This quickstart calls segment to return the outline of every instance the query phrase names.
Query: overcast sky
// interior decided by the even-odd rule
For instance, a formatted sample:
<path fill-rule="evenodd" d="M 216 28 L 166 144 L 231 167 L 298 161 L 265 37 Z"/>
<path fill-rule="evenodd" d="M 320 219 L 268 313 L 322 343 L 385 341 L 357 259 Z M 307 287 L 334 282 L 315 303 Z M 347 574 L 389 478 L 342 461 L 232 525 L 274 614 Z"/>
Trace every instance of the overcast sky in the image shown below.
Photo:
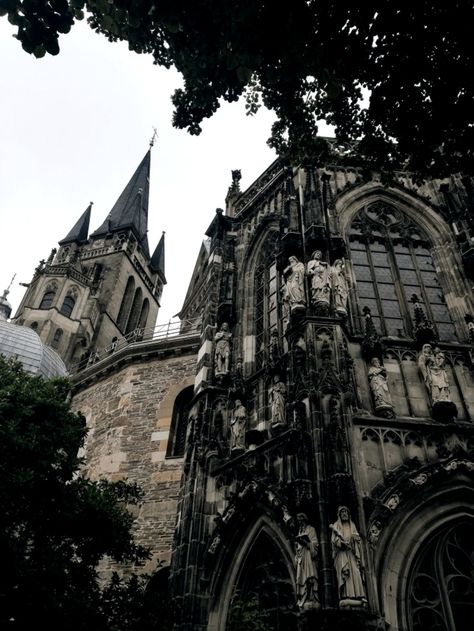
<path fill-rule="evenodd" d="M 0 244 L 0 292 L 8 285 L 12 276 L 16 275 L 9 297 L 15 313 L 25 290 L 18 283 L 30 281 L 34 268 L 68 232 L 90 201 L 94 202 L 90 228 L 92 232 L 102 223 L 147 150 L 155 126 L 159 136 L 152 152 L 148 238 L 152 252 L 164 229 L 166 233 L 166 274 L 168 283 L 164 291 L 158 323 L 165 322 L 180 310 L 204 233 L 211 221 L 217 207 L 223 207 L 233 168 L 242 170 L 242 190 L 249 186 L 276 157 L 266 144 L 274 116 L 265 109 L 253 117 L 246 117 L 243 103 L 224 104 L 212 118 L 204 122 L 202 135 L 196 137 L 172 127 L 170 94 L 180 85 L 180 76 L 173 70 L 168 71 L 153 65 L 151 58 L 130 52 L 125 43 L 111 43 L 81 22 L 60 39 L 61 54 L 37 59 L 23 51 L 19 42 L 12 37 L 14 30 L 5 18 L 0 18 Z"/>
<path fill-rule="evenodd" d="M 91 223 L 91 232 L 100 225 L 146 152 L 155 126 L 158 130 L 158 138 L 152 152 L 148 238 L 152 252 L 164 229 L 166 233 L 166 272 L 167 280 L 158 321 L 165 321 L 178 312 L 181 307 L 201 241 L 217 207 L 223 207 L 232 169 L 242 168 L 242 186 L 247 187 L 274 159 L 275 155 L 266 145 L 273 116 L 267 112 L 247 118 L 242 104 L 223 105 L 215 117 L 205 122 L 202 136 L 196 137 L 172 127 L 170 95 L 180 84 L 179 74 L 153 66 L 151 58 L 130 53 L 125 43 L 111 43 L 80 22 L 60 40 L 61 53 L 57 56 L 36 59 L 26 53 L 12 36 L 13 29 L 3 17 L 0 21 L 0 114 L 0 213 L 1 246 L 0 253 L 0 290 L 4 289 L 16 271 L 16 277 L 8 299 L 16 310 L 24 291 L 18 282 L 29 282 L 35 267 L 67 233 L 90 201 L 94 202 Z"/>

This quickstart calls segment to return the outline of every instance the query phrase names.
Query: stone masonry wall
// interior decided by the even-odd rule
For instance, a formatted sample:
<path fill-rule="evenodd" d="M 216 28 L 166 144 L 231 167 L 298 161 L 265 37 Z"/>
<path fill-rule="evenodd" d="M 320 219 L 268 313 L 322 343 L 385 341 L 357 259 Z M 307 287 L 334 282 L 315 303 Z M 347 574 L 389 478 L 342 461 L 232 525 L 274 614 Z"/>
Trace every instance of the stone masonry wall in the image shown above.
<path fill-rule="evenodd" d="M 78 390 L 73 397 L 73 408 L 82 412 L 86 417 L 89 430 L 84 451 L 87 474 L 93 479 L 106 478 L 112 480 L 124 479 L 138 483 L 144 492 L 144 500 L 136 512 L 136 537 L 138 542 L 150 548 L 153 557 L 146 564 L 144 571 L 154 571 L 158 561 L 169 563 L 176 519 L 178 495 L 182 470 L 183 458 L 165 458 L 174 402 L 181 389 L 193 384 L 197 356 L 190 354 L 171 358 L 134 361 Z"/>

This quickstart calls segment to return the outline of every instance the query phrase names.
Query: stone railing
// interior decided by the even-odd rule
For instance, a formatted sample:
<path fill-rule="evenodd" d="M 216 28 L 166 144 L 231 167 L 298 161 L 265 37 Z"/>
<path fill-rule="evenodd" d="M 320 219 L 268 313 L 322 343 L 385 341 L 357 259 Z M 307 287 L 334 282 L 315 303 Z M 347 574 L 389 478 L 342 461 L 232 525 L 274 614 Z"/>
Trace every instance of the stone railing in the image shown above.
<path fill-rule="evenodd" d="M 92 365 L 102 361 L 126 347 L 130 344 L 143 341 L 147 341 L 164 340 L 189 335 L 193 336 L 199 333 L 201 328 L 202 319 L 200 317 L 190 320 L 170 319 L 167 323 L 159 324 L 153 327 L 147 328 L 138 328 L 124 336 L 118 338 L 112 341 L 108 346 L 94 351 L 86 358 L 70 366 L 69 370 L 71 374 L 76 373 Z"/>

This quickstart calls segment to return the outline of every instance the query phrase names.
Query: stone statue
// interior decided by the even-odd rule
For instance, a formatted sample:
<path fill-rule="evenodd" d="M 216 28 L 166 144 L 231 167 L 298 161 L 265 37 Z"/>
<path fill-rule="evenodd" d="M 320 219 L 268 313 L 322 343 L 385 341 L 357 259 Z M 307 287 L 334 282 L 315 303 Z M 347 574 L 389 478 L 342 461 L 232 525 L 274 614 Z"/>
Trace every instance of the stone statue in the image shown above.
<path fill-rule="evenodd" d="M 387 373 L 385 368 L 377 357 L 373 357 L 370 363 L 370 367 L 368 371 L 368 378 L 374 401 L 375 412 L 393 412 L 393 406 L 387 382 Z"/>
<path fill-rule="evenodd" d="M 437 347 L 434 352 L 430 344 L 424 344 L 418 358 L 418 365 L 431 399 L 433 405 L 440 402 L 451 402 L 449 384 L 445 367 L 445 354 Z"/>
<path fill-rule="evenodd" d="M 245 436 L 247 412 L 245 407 L 240 400 L 235 400 L 235 406 L 232 413 L 230 425 L 231 429 L 231 450 L 245 450 Z"/>
<path fill-rule="evenodd" d="M 296 256 L 289 256 L 289 265 L 282 271 L 285 278 L 286 294 L 284 296 L 288 301 L 292 311 L 298 308 L 304 308 L 305 304 L 304 278 L 305 272 L 304 264 L 298 260 Z"/>
<path fill-rule="evenodd" d="M 275 375 L 273 383 L 270 392 L 271 414 L 271 419 L 272 425 L 279 425 L 286 424 L 286 386 L 280 379 L 278 375 Z"/>
<path fill-rule="evenodd" d="M 331 533 L 331 546 L 334 565 L 337 577 L 338 591 L 340 606 L 360 605 L 367 600 L 362 578 L 361 538 L 354 523 L 351 519 L 349 509 L 344 506 L 340 506 L 337 511 L 338 520 L 330 525 Z"/>
<path fill-rule="evenodd" d="M 336 312 L 340 315 L 346 316 L 347 314 L 348 286 L 345 274 L 345 267 L 342 259 L 337 259 L 334 263 L 331 269 L 331 278 Z"/>
<path fill-rule="evenodd" d="M 449 384 L 445 367 L 445 354 L 438 348 L 434 348 L 434 355 L 432 363 L 430 367 L 431 379 L 431 395 L 433 403 L 444 401 L 451 401 L 450 395 Z"/>
<path fill-rule="evenodd" d="M 295 539 L 295 545 L 296 551 L 295 555 L 296 573 L 297 604 L 299 608 L 304 610 L 319 608 L 318 585 L 317 556 L 319 544 L 315 528 L 309 524 L 307 515 L 304 513 L 297 514 L 298 529 L 298 534 Z"/>
<path fill-rule="evenodd" d="M 328 264 L 324 261 L 322 261 L 322 255 L 321 251 L 317 250 L 312 253 L 312 259 L 308 262 L 306 270 L 307 275 L 311 277 L 311 300 L 314 305 L 328 309 L 330 300 L 330 274 Z"/>
<path fill-rule="evenodd" d="M 215 376 L 221 376 L 229 374 L 230 358 L 230 340 L 232 336 L 230 332 L 228 323 L 224 322 L 221 327 L 220 331 L 216 333 L 215 338 L 216 345 L 215 348 Z"/>

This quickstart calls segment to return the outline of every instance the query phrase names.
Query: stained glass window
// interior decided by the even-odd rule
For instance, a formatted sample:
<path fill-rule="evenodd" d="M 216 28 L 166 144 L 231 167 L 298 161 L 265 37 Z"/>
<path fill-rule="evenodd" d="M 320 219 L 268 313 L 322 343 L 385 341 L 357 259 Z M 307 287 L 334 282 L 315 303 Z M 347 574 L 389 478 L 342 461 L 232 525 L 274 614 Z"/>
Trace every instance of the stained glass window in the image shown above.
<path fill-rule="evenodd" d="M 411 301 L 413 294 L 417 295 L 425 311 L 427 318 L 434 323 L 440 339 L 447 341 L 456 339 L 455 332 L 431 256 L 429 239 L 425 239 L 419 228 L 414 226 L 399 210 L 382 203 L 375 203 L 361 210 L 355 218 L 351 226 L 350 239 L 351 259 L 357 283 L 357 291 L 360 313 L 365 305 L 370 308 L 375 326 L 382 335 L 401 337 L 413 335 L 413 305 Z"/>

